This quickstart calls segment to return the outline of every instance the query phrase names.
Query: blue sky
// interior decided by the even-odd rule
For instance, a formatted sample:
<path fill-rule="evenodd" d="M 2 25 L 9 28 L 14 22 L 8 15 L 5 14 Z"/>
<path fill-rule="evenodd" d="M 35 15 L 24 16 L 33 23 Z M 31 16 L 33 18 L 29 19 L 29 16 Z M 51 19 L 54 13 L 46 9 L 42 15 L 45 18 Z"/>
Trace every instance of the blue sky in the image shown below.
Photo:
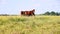
<path fill-rule="evenodd" d="M 50 11 L 60 12 L 60 0 L 0 0 L 0 14 L 18 14 L 19 15 L 21 10 L 30 10 L 35 9 L 35 11 L 36 9 L 35 14 L 39 14 L 43 13 L 47 11 L 48 11 L 52 12 Z"/>

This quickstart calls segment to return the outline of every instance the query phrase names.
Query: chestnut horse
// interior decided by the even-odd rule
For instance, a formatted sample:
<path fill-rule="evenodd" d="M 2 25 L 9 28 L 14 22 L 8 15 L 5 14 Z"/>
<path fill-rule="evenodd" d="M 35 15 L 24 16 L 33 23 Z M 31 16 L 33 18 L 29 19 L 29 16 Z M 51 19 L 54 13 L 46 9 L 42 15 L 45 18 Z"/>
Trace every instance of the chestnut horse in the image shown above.
<path fill-rule="evenodd" d="M 33 10 L 29 11 L 21 11 L 21 15 L 27 16 L 31 16 L 34 15 L 35 17 L 35 12 L 34 14 L 35 10 L 34 8 Z"/>

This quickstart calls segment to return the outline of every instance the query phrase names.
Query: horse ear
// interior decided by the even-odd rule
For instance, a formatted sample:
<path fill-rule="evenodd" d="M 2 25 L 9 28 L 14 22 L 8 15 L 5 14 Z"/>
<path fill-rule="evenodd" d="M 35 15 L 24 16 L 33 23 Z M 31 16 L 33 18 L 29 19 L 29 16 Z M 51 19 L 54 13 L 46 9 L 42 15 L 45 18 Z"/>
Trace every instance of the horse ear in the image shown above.
<path fill-rule="evenodd" d="M 32 10 L 35 11 L 35 9 Z"/>
<path fill-rule="evenodd" d="M 34 8 L 33 10 L 35 10 Z"/>

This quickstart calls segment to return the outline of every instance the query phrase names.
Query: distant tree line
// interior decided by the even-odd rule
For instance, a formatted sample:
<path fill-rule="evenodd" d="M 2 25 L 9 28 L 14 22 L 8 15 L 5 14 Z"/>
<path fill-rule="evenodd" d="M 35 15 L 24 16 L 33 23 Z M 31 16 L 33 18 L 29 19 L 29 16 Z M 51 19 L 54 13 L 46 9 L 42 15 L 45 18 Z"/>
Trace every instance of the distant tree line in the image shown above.
<path fill-rule="evenodd" d="M 10 16 L 7 14 L 0 14 L 0 16 Z"/>
<path fill-rule="evenodd" d="M 43 14 L 44 15 L 54 15 L 59 16 L 60 14 L 59 12 L 50 11 L 52 12 L 50 12 L 48 11 Z"/>
<path fill-rule="evenodd" d="M 60 16 L 60 12 L 51 11 L 51 12 L 48 11 L 43 14 L 39 14 L 42 15 L 49 15 L 54 16 L 52 15 L 56 16 Z M 11 14 L 13 15 L 7 14 L 0 14 L 0 16 L 17 16 L 19 15 L 15 15 Z"/>
<path fill-rule="evenodd" d="M 0 16 L 16 16 L 18 15 L 14 15 L 4 14 L 0 14 Z"/>

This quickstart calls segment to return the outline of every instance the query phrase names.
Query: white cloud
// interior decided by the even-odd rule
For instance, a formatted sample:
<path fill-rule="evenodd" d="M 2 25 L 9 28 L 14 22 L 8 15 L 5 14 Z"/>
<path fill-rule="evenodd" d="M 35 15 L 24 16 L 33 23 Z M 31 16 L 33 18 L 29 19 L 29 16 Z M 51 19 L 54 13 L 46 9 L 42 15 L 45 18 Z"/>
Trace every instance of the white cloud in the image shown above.
<path fill-rule="evenodd" d="M 0 4 L 7 4 L 7 0 L 0 0 Z"/>
<path fill-rule="evenodd" d="M 33 0 L 31 1 L 35 1 L 37 0 Z"/>
<path fill-rule="evenodd" d="M 39 4 L 33 4 L 34 7 L 39 7 L 41 5 Z"/>
<path fill-rule="evenodd" d="M 30 0 L 33 1 L 41 1 L 39 0 Z"/>

